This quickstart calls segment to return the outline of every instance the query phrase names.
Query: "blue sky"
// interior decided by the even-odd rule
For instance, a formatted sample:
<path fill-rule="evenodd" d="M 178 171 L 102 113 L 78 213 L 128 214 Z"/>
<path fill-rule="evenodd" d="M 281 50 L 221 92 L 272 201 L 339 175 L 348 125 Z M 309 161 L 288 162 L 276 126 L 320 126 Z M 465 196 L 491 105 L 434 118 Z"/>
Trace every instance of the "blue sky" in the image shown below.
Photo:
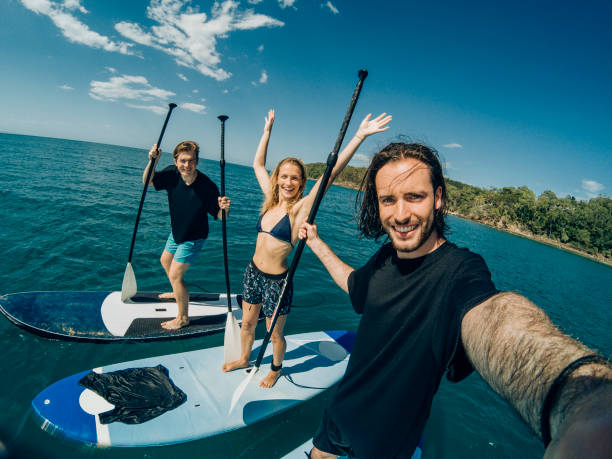
<path fill-rule="evenodd" d="M 0 114 L 0 132 L 66 138 L 146 148 L 156 141 L 169 102 L 178 103 L 161 148 L 168 152 L 180 139 L 198 140 L 207 159 L 219 158 L 219 114 L 226 114 L 226 160 L 240 164 L 250 165 L 268 108 L 276 108 L 277 118 L 270 146 L 269 167 L 286 155 L 299 156 L 307 162 L 324 161 L 334 142 L 361 67 L 369 71 L 348 135 L 353 135 L 358 123 L 368 112 L 393 114 L 391 130 L 366 140 L 352 164 L 361 167 L 378 148 L 401 134 L 438 148 L 450 178 L 481 187 L 527 186 L 539 194 L 548 188 L 560 196 L 572 195 L 584 199 L 601 194 L 610 196 L 612 187 L 612 27 L 612 7 L 607 1 L 469 2 L 367 2 L 359 0 L 251 0 L 236 1 L 130 0 L 4 0 L 0 2 L 0 92 L 4 106 Z"/>

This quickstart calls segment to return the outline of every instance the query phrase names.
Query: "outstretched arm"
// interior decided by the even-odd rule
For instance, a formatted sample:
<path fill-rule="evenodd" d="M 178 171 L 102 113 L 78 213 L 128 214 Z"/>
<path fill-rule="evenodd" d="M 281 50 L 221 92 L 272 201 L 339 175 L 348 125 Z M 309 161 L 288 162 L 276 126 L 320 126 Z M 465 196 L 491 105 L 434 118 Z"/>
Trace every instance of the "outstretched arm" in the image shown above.
<path fill-rule="evenodd" d="M 149 161 L 143 173 L 142 182 L 145 185 L 147 175 L 150 168 L 154 168 L 151 174 L 149 184 L 151 186 L 153 178 L 155 174 L 155 167 L 159 158 L 161 154 L 161 150 L 157 148 L 157 145 L 153 145 L 148 153 Z"/>
<path fill-rule="evenodd" d="M 264 128 L 253 162 L 253 166 L 255 174 L 261 189 L 266 195 L 271 189 L 271 184 L 269 175 L 265 167 L 268 145 L 275 118 L 275 110 L 270 109 L 266 118 L 265 116 L 265 123 Z"/>
<path fill-rule="evenodd" d="M 561 332 L 550 320 L 543 311 L 523 296 L 509 292 L 496 295 L 470 310 L 462 321 L 461 336 L 467 354 L 474 367 L 491 387 L 514 406 L 536 433 L 542 436 L 542 408 L 553 383 L 569 364 L 582 357 L 595 354 L 592 350 Z M 592 441 L 599 441 L 598 448 L 606 447 L 608 454 L 612 449 L 612 367 L 609 363 L 590 363 L 579 367 L 570 373 L 560 386 L 556 397 L 551 399 L 550 414 L 545 421 L 550 427 L 551 442 L 546 457 L 564 458 L 573 457 L 567 447 L 584 447 L 583 451 L 593 451 Z"/>
<path fill-rule="evenodd" d="M 341 289 L 348 293 L 348 276 L 355 270 L 345 263 L 331 250 L 327 244 L 322 241 L 318 235 L 316 223 L 311 225 L 304 221 L 299 230 L 299 239 L 306 239 L 306 243 L 319 259 L 328 271 L 333 279 Z"/>
<path fill-rule="evenodd" d="M 327 187 L 325 191 L 329 188 L 335 179 L 342 171 L 350 161 L 360 145 L 368 136 L 385 131 L 389 128 L 388 123 L 392 120 L 392 116 L 383 113 L 371 120 L 371 114 L 368 114 L 362 121 L 354 137 L 349 142 L 339 155 L 336 163 L 331 173 Z M 304 200 L 309 201 L 311 206 L 322 180 L 322 176 L 317 181 L 310 191 L 308 195 Z M 310 206 L 306 206 L 309 210 Z"/>

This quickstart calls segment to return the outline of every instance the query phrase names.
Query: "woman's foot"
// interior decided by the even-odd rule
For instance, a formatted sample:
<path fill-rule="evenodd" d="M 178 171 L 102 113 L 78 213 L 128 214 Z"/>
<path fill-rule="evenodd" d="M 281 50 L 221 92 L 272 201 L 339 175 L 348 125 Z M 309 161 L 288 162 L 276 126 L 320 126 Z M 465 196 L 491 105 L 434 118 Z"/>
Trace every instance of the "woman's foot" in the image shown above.
<path fill-rule="evenodd" d="M 244 368 L 248 368 L 249 364 L 249 360 L 236 360 L 236 361 L 225 363 L 222 366 L 222 371 L 224 372 L 228 372 Z"/>
<path fill-rule="evenodd" d="M 160 293 L 158 296 L 159 299 L 175 299 L 175 296 L 173 292 L 166 292 L 164 293 Z"/>
<path fill-rule="evenodd" d="M 281 374 L 281 370 L 280 369 L 276 371 L 272 370 L 271 369 L 267 376 L 260 381 L 259 386 L 265 388 L 271 388 L 274 386 Z"/>
<path fill-rule="evenodd" d="M 161 327 L 167 330 L 177 330 L 189 325 L 189 320 L 187 319 L 179 318 L 175 318 L 175 319 L 161 323 Z"/>

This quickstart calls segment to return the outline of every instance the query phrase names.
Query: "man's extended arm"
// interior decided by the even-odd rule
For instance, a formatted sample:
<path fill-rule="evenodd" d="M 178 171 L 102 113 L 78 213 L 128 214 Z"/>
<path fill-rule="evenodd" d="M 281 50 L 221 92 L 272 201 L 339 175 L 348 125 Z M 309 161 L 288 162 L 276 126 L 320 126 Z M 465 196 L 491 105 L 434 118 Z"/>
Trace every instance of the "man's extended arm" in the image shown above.
<path fill-rule="evenodd" d="M 309 225 L 305 221 L 300 228 L 299 235 L 300 239 L 306 238 L 306 243 L 320 260 L 330 274 L 333 279 L 341 289 L 348 293 L 348 278 L 350 274 L 354 269 L 342 261 L 318 236 L 316 224 Z"/>
<path fill-rule="evenodd" d="M 568 365 L 582 357 L 595 354 L 592 350 L 561 332 L 543 311 L 523 296 L 509 292 L 498 294 L 470 310 L 465 316 L 462 323 L 461 336 L 467 355 L 475 368 L 492 388 L 513 405 L 538 435 L 542 436 L 542 410 L 545 399 L 553 383 Z M 607 363 L 589 363 L 577 367 L 560 386 L 556 396 L 551 402 L 550 416 L 545 421 L 550 427 L 551 442 L 547 451 L 547 457 L 574 457 L 568 447 L 586 447 L 588 457 L 606 457 L 596 455 L 595 445 L 608 452 L 612 450 L 612 366 Z"/>

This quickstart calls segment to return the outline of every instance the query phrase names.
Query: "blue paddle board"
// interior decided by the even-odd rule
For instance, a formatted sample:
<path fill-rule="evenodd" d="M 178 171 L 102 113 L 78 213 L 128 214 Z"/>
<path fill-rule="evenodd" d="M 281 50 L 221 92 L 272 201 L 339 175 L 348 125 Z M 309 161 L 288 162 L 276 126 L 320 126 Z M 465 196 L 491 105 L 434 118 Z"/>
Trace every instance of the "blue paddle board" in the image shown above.
<path fill-rule="evenodd" d="M 113 409 L 113 405 L 94 392 L 79 385 L 79 380 L 90 371 L 85 371 L 58 381 L 42 391 L 32 402 L 33 408 L 42 421 L 42 428 L 80 442 L 99 447 L 116 446 L 128 447 L 161 445 L 192 441 L 250 425 L 309 399 L 335 384 L 344 374 L 354 339 L 354 333 L 345 331 L 327 331 L 306 333 L 286 336 L 287 346 L 282 375 L 272 389 L 259 388 L 258 382 L 267 374 L 272 357 L 270 345 L 262 362 L 262 366 L 230 412 L 230 404 L 233 394 L 247 376 L 245 369 L 224 373 L 220 370 L 223 363 L 223 346 L 219 347 L 144 359 L 101 367 L 91 370 L 103 374 L 125 369 L 164 366 L 175 386 L 186 394 L 186 401 L 177 407 L 141 424 L 127 424 L 120 422 L 101 424 L 99 415 Z M 261 344 L 261 340 L 255 342 L 251 357 L 256 358 Z"/>
<path fill-rule="evenodd" d="M 226 294 L 198 293 L 190 293 L 189 310 L 190 325 L 177 330 L 170 331 L 161 327 L 161 323 L 177 316 L 177 306 L 174 299 L 160 299 L 157 292 L 141 292 L 125 302 L 121 302 L 121 292 L 63 291 L 48 291 L 46 292 L 25 292 L 0 295 L 0 311 L 13 323 L 33 333 L 52 338 L 95 342 L 126 341 L 132 340 L 141 341 L 182 338 L 209 334 L 224 331 L 227 313 L 227 298 Z M 241 309 L 242 299 L 240 295 L 231 295 L 231 302 L 233 313 L 237 320 L 241 321 L 242 313 Z"/>

